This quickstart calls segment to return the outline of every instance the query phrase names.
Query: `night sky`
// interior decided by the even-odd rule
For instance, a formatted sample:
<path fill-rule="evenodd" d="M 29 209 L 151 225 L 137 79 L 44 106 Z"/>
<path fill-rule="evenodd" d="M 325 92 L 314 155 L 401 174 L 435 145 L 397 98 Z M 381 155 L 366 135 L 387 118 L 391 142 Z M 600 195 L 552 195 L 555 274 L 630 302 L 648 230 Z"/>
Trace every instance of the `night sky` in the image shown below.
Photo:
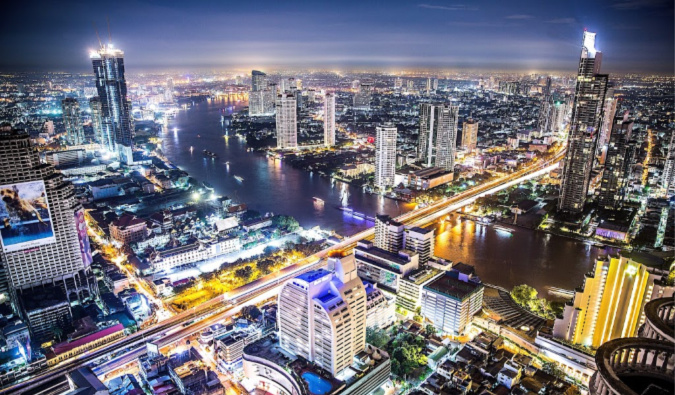
<path fill-rule="evenodd" d="M 476 69 L 532 71 L 576 71 L 583 28 L 598 32 L 597 46 L 603 53 L 603 72 L 673 72 L 674 46 L 673 0 L 618 0 L 614 1 L 486 0 L 454 2 L 439 0 L 399 1 L 298 1 L 278 0 L 154 1 L 150 0 L 122 1 L 106 0 L 33 2 L 20 0 L 3 3 L 0 27 L 0 69 L 12 71 L 33 70 L 83 71 L 90 70 L 88 51 L 97 47 L 92 21 L 96 23 L 102 39 L 107 42 L 106 15 L 110 20 L 113 44 L 125 51 L 128 70 L 258 67 L 346 67 Z"/>

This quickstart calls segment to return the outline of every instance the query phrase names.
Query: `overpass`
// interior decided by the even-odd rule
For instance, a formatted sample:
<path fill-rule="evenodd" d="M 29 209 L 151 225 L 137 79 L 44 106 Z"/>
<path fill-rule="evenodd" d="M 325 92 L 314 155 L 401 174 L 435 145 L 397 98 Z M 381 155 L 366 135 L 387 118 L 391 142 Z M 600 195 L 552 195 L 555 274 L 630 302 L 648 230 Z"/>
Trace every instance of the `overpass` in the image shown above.
<path fill-rule="evenodd" d="M 129 348 L 159 337 L 177 340 L 203 329 L 216 322 L 234 314 L 233 309 L 238 309 L 246 303 L 262 295 L 275 291 L 288 280 L 301 274 L 322 267 L 324 258 L 332 251 L 340 250 L 347 251 L 353 249 L 358 241 L 374 236 L 374 228 L 370 228 L 347 238 L 336 244 L 302 260 L 295 264 L 238 288 L 131 335 L 77 356 L 47 369 L 40 374 L 17 383 L 8 384 L 0 390 L 0 394 L 13 393 L 28 393 L 35 388 L 82 366 L 106 356 L 114 351 Z M 539 160 L 522 169 L 508 175 L 500 177 L 469 189 L 459 194 L 441 199 L 424 208 L 414 210 L 396 217 L 397 221 L 416 226 L 424 226 L 464 206 L 472 203 L 477 199 L 547 173 L 557 168 L 566 151 L 561 150 L 548 160 Z M 129 352 L 139 356 L 145 352 L 145 348 L 141 347 Z M 166 337 L 167 332 L 181 328 L 187 322 L 193 323 Z"/>

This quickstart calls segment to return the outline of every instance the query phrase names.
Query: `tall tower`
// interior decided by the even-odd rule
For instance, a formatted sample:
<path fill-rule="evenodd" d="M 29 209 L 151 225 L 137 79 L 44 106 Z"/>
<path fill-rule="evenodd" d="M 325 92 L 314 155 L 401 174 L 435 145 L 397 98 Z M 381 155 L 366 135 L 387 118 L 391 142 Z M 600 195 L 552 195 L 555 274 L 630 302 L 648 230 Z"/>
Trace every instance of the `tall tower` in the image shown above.
<path fill-rule="evenodd" d="M 327 148 L 335 145 L 335 95 L 332 93 L 326 93 L 325 97 L 324 106 L 324 144 Z"/>
<path fill-rule="evenodd" d="M 454 162 L 458 121 L 458 115 L 459 107 L 447 104 L 436 104 L 422 103 L 420 110 L 420 123 L 418 147 L 418 157 L 426 167 L 440 167 L 450 171 L 454 170 Z"/>
<path fill-rule="evenodd" d="M 96 85 L 101 104 L 101 114 L 103 134 L 112 136 L 114 143 L 114 149 L 118 154 L 121 162 L 129 164 L 133 162 L 133 138 L 132 121 L 130 115 L 130 104 L 127 98 L 127 86 L 125 78 L 124 55 L 123 51 L 114 48 L 109 44 L 102 47 L 96 52 L 90 54 L 96 79 Z"/>
<path fill-rule="evenodd" d="M 564 213 L 579 214 L 583 212 L 593 164 L 598 134 L 601 128 L 608 80 L 608 76 L 599 74 L 601 63 L 602 53 L 595 48 L 595 33 L 584 31 L 581 55 L 580 59 L 570 126 L 569 131 L 567 152 L 563 162 L 559 204 L 558 209 Z"/>
<path fill-rule="evenodd" d="M 54 285 L 64 291 L 69 302 L 82 301 L 97 293 L 95 279 L 91 278 L 90 265 L 92 260 L 82 206 L 76 200 L 73 185 L 63 180 L 63 176 L 51 166 L 40 162 L 37 150 L 31 145 L 29 134 L 21 131 L 0 131 L 0 173 L 2 177 L 0 211 L 0 258 L 6 270 L 13 300 L 17 310 L 29 308 L 20 303 L 23 294 L 35 294 L 48 285 Z M 46 315 L 39 318 L 41 327 L 51 319 L 44 309 Z M 29 210 L 16 204 L 18 198 L 30 204 Z M 37 332 L 35 319 L 28 318 L 32 333 Z"/>
<path fill-rule="evenodd" d="M 551 112 L 553 111 L 553 107 L 551 91 L 551 80 L 550 76 L 546 78 L 546 84 L 543 90 L 543 95 L 540 107 L 540 110 L 538 122 L 538 130 L 541 135 L 545 135 L 549 134 L 552 128 L 552 122 Z"/>
<path fill-rule="evenodd" d="M 667 197 L 675 195 L 675 133 L 672 132 L 670 142 L 668 148 L 668 152 L 666 160 L 664 166 L 663 174 L 661 180 L 661 187 L 665 196 Z"/>
<path fill-rule="evenodd" d="M 276 108 L 276 122 L 277 144 L 277 149 L 298 149 L 297 138 L 297 107 L 295 95 L 289 92 L 285 92 L 277 95 Z"/>
<path fill-rule="evenodd" d="M 392 123 L 386 123 L 376 127 L 375 177 L 375 186 L 381 190 L 384 190 L 394 185 L 396 158 L 397 128 Z"/>
<path fill-rule="evenodd" d="M 79 104 L 77 100 L 73 98 L 67 98 L 62 101 L 62 106 L 63 120 L 66 132 L 66 138 L 69 145 L 79 145 L 84 143 L 84 132 L 81 121 Z"/>
<path fill-rule="evenodd" d="M 89 101 L 91 113 L 92 127 L 96 141 L 109 151 L 114 151 L 114 141 L 112 137 L 109 133 L 110 129 L 104 129 L 102 122 L 102 106 L 100 98 L 98 96 L 94 96 Z"/>
<path fill-rule="evenodd" d="M 470 151 L 475 150 L 477 145 L 478 121 L 473 119 L 469 119 L 464 122 L 463 126 L 462 135 L 462 147 Z"/>
<path fill-rule="evenodd" d="M 267 89 L 268 85 L 268 81 L 266 73 L 256 70 L 252 70 L 251 74 L 252 80 L 251 91 L 261 91 Z"/>
<path fill-rule="evenodd" d="M 602 207 L 614 209 L 619 208 L 625 196 L 633 157 L 629 144 L 631 137 L 633 126 L 633 120 L 628 119 L 628 112 L 624 116 L 615 118 L 611 128 L 602 178 L 600 192 L 599 202 Z"/>

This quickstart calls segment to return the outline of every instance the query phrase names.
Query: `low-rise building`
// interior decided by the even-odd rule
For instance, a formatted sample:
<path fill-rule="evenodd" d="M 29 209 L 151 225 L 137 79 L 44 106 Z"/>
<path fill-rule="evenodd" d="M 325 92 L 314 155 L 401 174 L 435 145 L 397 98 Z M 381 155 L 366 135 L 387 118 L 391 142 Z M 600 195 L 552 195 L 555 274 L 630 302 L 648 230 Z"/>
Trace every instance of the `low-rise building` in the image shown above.
<path fill-rule="evenodd" d="M 459 277 L 459 272 L 451 271 L 437 278 L 423 287 L 421 299 L 421 315 L 430 320 L 439 331 L 453 335 L 459 335 L 463 333 L 471 321 L 473 315 L 481 309 L 483 298 L 483 288 L 481 284 L 470 281 L 462 281 Z"/>
<path fill-rule="evenodd" d="M 111 238 L 120 243 L 125 245 L 145 239 L 147 235 L 147 226 L 146 221 L 131 214 L 126 213 L 118 219 L 112 222 L 109 227 Z"/>
<path fill-rule="evenodd" d="M 89 335 L 87 335 L 75 340 L 60 343 L 52 347 L 52 351 L 47 354 L 47 362 L 48 366 L 53 366 L 65 360 L 118 339 L 124 336 L 124 327 L 121 323 L 116 325 L 109 327 Z"/>
<path fill-rule="evenodd" d="M 419 256 L 415 253 L 404 250 L 394 253 L 374 246 L 372 242 L 366 241 L 359 241 L 355 250 L 355 256 L 358 272 L 358 276 L 363 280 L 376 283 L 382 290 L 396 294 L 398 291 L 400 279 L 419 267 Z"/>

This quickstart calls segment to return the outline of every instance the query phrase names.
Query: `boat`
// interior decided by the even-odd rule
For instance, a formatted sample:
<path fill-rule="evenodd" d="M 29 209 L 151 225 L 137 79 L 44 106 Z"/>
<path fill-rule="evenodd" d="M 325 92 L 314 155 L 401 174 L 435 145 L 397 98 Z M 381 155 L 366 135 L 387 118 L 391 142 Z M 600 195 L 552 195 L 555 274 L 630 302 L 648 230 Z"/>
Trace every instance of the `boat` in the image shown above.
<path fill-rule="evenodd" d="M 192 153 L 194 149 L 191 145 L 190 149 L 190 153 Z"/>
<path fill-rule="evenodd" d="M 234 177 L 237 181 L 242 182 L 243 182 L 244 178 L 240 176 L 236 175 Z"/>
<path fill-rule="evenodd" d="M 204 156 L 212 158 L 216 158 L 219 156 L 215 153 L 207 150 L 203 150 L 203 152 Z"/>
<path fill-rule="evenodd" d="M 229 163 L 231 162 L 227 161 L 224 163 L 228 166 L 231 164 Z"/>
<path fill-rule="evenodd" d="M 513 229 L 506 227 L 505 227 L 501 225 L 494 225 L 493 228 L 497 230 L 509 233 L 512 233 L 513 231 Z"/>
<path fill-rule="evenodd" d="M 202 182 L 202 183 L 205 189 L 206 189 L 212 192 L 214 191 L 214 186 L 209 183 L 205 181 Z"/>
<path fill-rule="evenodd" d="M 325 203 L 323 199 L 317 197 L 313 197 L 314 202 L 318 204 L 323 205 Z"/>

